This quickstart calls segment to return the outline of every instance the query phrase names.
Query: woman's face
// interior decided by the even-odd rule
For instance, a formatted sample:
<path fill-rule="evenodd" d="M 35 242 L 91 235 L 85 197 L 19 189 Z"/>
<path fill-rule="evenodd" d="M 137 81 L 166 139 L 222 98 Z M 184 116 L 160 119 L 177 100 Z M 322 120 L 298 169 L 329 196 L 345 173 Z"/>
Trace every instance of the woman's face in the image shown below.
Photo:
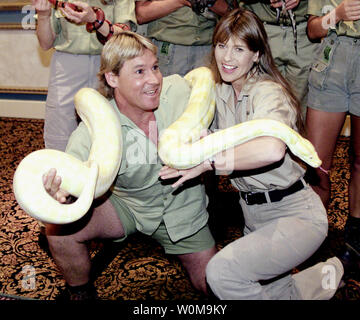
<path fill-rule="evenodd" d="M 237 37 L 233 36 L 225 43 L 218 43 L 215 48 L 215 57 L 218 69 L 220 73 L 221 77 L 223 81 L 231 83 L 236 92 L 239 93 L 246 79 L 248 73 L 252 67 L 254 63 L 258 61 L 258 52 L 253 52 L 249 50 L 245 42 Z"/>

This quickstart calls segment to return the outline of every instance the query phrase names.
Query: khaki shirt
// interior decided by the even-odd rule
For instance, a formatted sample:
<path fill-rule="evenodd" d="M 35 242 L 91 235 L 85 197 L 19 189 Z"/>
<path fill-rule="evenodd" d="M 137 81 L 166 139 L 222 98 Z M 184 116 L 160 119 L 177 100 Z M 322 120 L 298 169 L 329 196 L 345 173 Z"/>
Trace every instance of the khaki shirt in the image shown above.
<path fill-rule="evenodd" d="M 114 100 L 111 100 L 112 106 L 120 113 L 123 141 L 123 149 L 121 165 L 112 190 L 112 196 L 119 197 L 121 202 L 132 212 L 138 230 L 146 234 L 151 235 L 163 220 L 172 241 L 180 240 L 195 233 L 207 223 L 208 215 L 206 208 L 206 196 L 203 186 L 198 183 L 194 183 L 187 187 L 174 190 L 169 182 L 161 184 L 158 174 L 162 165 L 157 153 L 157 148 L 133 122 L 119 111 Z M 163 86 L 159 108 L 155 111 L 155 115 L 159 134 L 178 118 L 186 108 L 190 93 L 190 88 L 186 80 L 177 75 L 164 78 Z M 91 140 L 86 125 L 82 121 L 70 138 L 66 152 L 71 154 L 83 161 L 87 161 L 91 144 Z"/>
<path fill-rule="evenodd" d="M 191 8 L 184 6 L 168 15 L 153 21 L 148 24 L 147 36 L 150 38 L 154 38 L 159 41 L 163 41 L 175 44 L 186 45 L 210 45 L 212 42 L 212 36 L 216 22 L 216 21 L 205 18 L 204 16 L 195 14 Z"/>
<path fill-rule="evenodd" d="M 270 6 L 270 0 L 262 0 L 258 1 L 254 0 L 249 0 L 247 1 L 240 1 L 240 4 L 243 5 L 246 9 L 250 10 L 256 14 L 262 21 L 272 24 L 277 24 L 276 14 L 276 10 Z M 295 14 L 296 23 L 308 21 L 307 20 L 306 16 L 308 7 L 308 0 L 301 0 L 298 6 L 292 10 Z M 289 18 L 287 18 L 282 22 L 287 25 L 291 25 L 291 22 Z"/>
<path fill-rule="evenodd" d="M 310 15 L 318 16 L 320 17 L 325 15 L 337 7 L 342 1 L 338 0 L 309 0 L 309 4 L 308 13 Z M 330 28 L 328 33 L 335 32 L 339 36 L 347 36 L 356 38 L 360 38 L 360 20 L 349 22 L 341 21 L 337 24 L 335 28 Z"/>
<path fill-rule="evenodd" d="M 231 85 L 225 83 L 217 84 L 216 91 L 216 114 L 212 128 L 223 129 L 230 127 L 243 122 L 255 119 L 270 119 L 279 121 L 296 130 L 296 112 L 289 102 L 280 85 L 270 80 L 264 75 L 255 74 L 248 78 L 237 100 L 234 91 Z M 232 184 L 239 190 L 247 192 L 263 192 L 267 190 L 284 189 L 288 187 L 298 180 L 304 173 L 304 169 L 290 157 L 287 152 L 283 161 L 279 163 L 277 167 L 261 173 L 261 169 L 253 170 L 247 175 L 243 175 L 239 178 L 231 179 Z"/>
<path fill-rule="evenodd" d="M 101 53 L 103 46 L 97 38 L 95 32 L 87 33 L 85 24 L 79 25 L 69 22 L 62 14 L 59 10 L 52 10 L 52 11 L 51 22 L 52 28 L 56 35 L 54 46 L 56 50 L 74 54 L 84 54 L 97 55 Z M 102 8 L 105 14 L 106 19 L 113 23 L 130 23 L 133 27 L 136 23 L 134 0 L 114 0 L 115 5 L 103 5 L 100 0 L 81 0 L 92 6 L 96 6 Z M 76 0 L 71 0 L 69 2 L 73 2 Z"/>

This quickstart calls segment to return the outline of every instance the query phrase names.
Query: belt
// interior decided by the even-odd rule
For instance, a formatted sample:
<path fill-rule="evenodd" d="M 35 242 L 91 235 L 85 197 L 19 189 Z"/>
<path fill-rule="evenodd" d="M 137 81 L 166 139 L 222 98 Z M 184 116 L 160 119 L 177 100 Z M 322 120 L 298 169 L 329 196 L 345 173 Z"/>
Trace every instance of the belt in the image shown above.
<path fill-rule="evenodd" d="M 270 200 L 270 202 L 276 202 L 280 201 L 285 197 L 303 189 L 306 185 L 307 179 L 304 178 L 299 180 L 292 185 L 286 189 L 280 190 L 275 190 L 267 192 Z M 253 193 L 251 192 L 242 192 L 241 190 L 240 194 L 241 196 L 245 201 L 247 205 L 262 204 L 267 203 L 266 193 L 264 192 Z"/>
<path fill-rule="evenodd" d="M 280 23 L 274 22 L 263 22 L 264 25 L 270 25 L 282 27 L 292 27 L 292 25 L 291 21 L 284 21 L 282 22 L 278 22 Z M 299 21 L 295 23 L 296 25 L 297 26 L 302 23 L 306 23 L 306 21 Z"/>

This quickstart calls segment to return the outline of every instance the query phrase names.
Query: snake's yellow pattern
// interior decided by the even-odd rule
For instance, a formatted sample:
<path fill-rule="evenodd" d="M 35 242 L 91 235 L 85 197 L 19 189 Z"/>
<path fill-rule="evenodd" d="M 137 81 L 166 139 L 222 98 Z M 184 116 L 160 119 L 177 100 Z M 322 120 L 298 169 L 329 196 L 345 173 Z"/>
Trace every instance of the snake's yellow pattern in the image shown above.
<path fill-rule="evenodd" d="M 312 144 L 295 131 L 286 125 L 278 121 L 272 120 L 251 120 L 211 134 L 202 139 L 200 137 L 202 130 L 207 129 L 211 123 L 214 115 L 215 105 L 215 84 L 211 72 L 208 68 L 203 67 L 191 71 L 185 77 L 189 82 L 192 89 L 190 100 L 187 108 L 181 117 L 166 130 L 164 132 L 160 138 L 158 147 L 159 151 L 159 155 L 163 162 L 169 166 L 179 169 L 186 169 L 197 165 L 205 160 L 222 151 L 240 144 L 259 136 L 272 136 L 280 139 L 286 143 L 292 153 L 313 167 L 319 167 L 321 162 Z"/>
<path fill-rule="evenodd" d="M 92 140 L 92 144 L 88 160 L 83 162 L 68 154 L 57 150 L 43 149 L 31 153 L 22 160 L 16 170 L 13 181 L 13 188 L 16 199 L 23 210 L 40 221 L 58 224 L 70 223 L 79 219 L 89 210 L 94 198 L 101 196 L 110 188 L 118 172 L 122 153 L 122 139 L 120 119 L 109 101 L 94 89 L 83 88 L 75 96 L 75 104 L 77 112 L 89 130 Z M 72 204 L 61 204 L 50 196 L 43 187 L 42 176 L 51 168 L 56 168 L 58 175 L 63 179 L 60 187 L 79 199 Z"/>

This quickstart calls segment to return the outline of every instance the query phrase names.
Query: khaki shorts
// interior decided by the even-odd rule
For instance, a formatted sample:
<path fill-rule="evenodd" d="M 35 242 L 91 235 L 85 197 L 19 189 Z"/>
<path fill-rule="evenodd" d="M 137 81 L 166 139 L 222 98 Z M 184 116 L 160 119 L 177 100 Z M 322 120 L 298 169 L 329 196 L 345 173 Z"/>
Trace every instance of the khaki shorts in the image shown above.
<path fill-rule="evenodd" d="M 317 51 L 309 78 L 309 90 L 308 105 L 310 108 L 327 112 L 347 112 L 356 116 L 360 116 L 360 39 L 343 36 L 338 36 L 334 33 L 332 33 L 323 40 Z"/>
<path fill-rule="evenodd" d="M 194 234 L 176 242 L 173 242 L 170 238 L 166 229 L 164 222 L 161 222 L 158 229 L 150 236 L 159 242 L 164 249 L 166 254 L 173 254 L 177 255 L 203 251 L 211 248 L 216 244 L 207 224 Z M 110 196 L 110 200 L 115 208 L 124 228 L 125 236 L 119 239 L 115 239 L 116 242 L 124 241 L 128 235 L 138 232 L 134 218 L 127 206 L 125 205 L 115 197 Z"/>

